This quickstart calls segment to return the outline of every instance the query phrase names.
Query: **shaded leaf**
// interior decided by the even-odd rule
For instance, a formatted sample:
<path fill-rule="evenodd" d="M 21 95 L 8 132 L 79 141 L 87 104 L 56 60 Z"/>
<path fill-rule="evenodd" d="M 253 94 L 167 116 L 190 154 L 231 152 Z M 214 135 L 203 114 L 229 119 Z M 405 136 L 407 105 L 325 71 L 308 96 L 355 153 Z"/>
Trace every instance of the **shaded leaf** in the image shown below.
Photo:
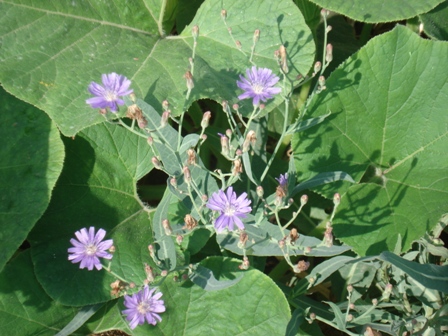
<path fill-rule="evenodd" d="M 64 147 L 55 124 L 41 111 L 15 98 L 7 93 L 0 86 L 0 99 L 1 103 L 0 120 L 0 132 L 3 144 L 0 148 L 0 186 L 1 190 L 0 203 L 0 272 L 9 259 L 26 238 L 29 232 L 44 212 L 50 201 L 52 190 L 61 172 L 64 158 Z"/>
<path fill-rule="evenodd" d="M 425 33 L 435 39 L 447 41 L 448 39 L 448 1 L 445 0 L 432 10 L 419 16 L 423 24 L 423 28 Z"/>
<path fill-rule="evenodd" d="M 216 291 L 224 289 L 229 287 L 237 283 L 242 279 L 242 275 L 232 280 L 222 281 L 217 280 L 214 276 L 212 271 L 209 269 L 200 265 L 198 265 L 194 271 L 189 275 L 189 279 L 195 284 L 207 291 Z"/>

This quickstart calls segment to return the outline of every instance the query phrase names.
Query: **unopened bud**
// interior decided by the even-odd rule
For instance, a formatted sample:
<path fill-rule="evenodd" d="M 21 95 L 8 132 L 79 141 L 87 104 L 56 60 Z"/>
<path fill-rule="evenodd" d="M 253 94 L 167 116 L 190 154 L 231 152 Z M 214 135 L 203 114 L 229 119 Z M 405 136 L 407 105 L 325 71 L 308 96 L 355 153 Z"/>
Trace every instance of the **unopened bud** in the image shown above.
<path fill-rule="evenodd" d="M 386 301 L 389 300 L 390 295 L 392 291 L 393 286 L 391 285 L 393 284 L 388 283 L 386 286 L 384 291 L 383 292 L 382 299 Z"/>
<path fill-rule="evenodd" d="M 262 198 L 264 194 L 264 190 L 262 186 L 257 186 L 256 189 L 256 193 L 259 198 Z"/>
<path fill-rule="evenodd" d="M 332 44 L 327 44 L 326 49 L 326 62 L 329 63 L 333 60 L 333 48 Z"/>
<path fill-rule="evenodd" d="M 187 150 L 187 164 L 190 165 L 195 165 L 196 163 L 196 153 L 194 149 L 192 148 L 191 148 Z"/>
<path fill-rule="evenodd" d="M 135 286 L 136 286 L 134 282 L 131 282 L 130 281 L 129 286 L 131 289 L 135 288 Z"/>
<path fill-rule="evenodd" d="M 103 108 L 99 109 L 99 114 L 104 115 L 108 114 L 107 113 L 107 110 Z"/>
<path fill-rule="evenodd" d="M 300 260 L 294 267 L 293 271 L 296 273 L 300 273 L 305 271 L 309 269 L 310 263 L 303 260 Z"/>
<path fill-rule="evenodd" d="M 223 110 L 226 113 L 230 113 L 230 109 L 228 103 L 229 102 L 225 100 L 224 99 L 221 103 Z"/>
<path fill-rule="evenodd" d="M 350 293 L 353 291 L 353 287 L 350 283 L 347 287 L 347 292 Z"/>
<path fill-rule="evenodd" d="M 138 118 L 137 123 L 139 128 L 141 129 L 145 129 L 147 126 L 148 122 L 147 122 L 146 118 L 143 117 L 139 119 Z"/>
<path fill-rule="evenodd" d="M 239 109 L 239 105 L 235 103 L 235 104 L 232 105 L 232 107 L 237 113 Z"/>
<path fill-rule="evenodd" d="M 256 142 L 256 135 L 255 131 L 251 130 L 247 133 L 247 134 L 242 146 L 242 149 L 243 153 L 248 151 L 250 147 L 250 145 L 254 146 Z"/>
<path fill-rule="evenodd" d="M 321 12 L 321 16 L 325 18 L 329 15 L 330 12 L 328 10 L 324 9 L 322 9 Z"/>
<path fill-rule="evenodd" d="M 168 275 L 168 271 L 167 270 L 163 270 L 162 272 L 161 270 L 161 276 L 166 277 Z"/>
<path fill-rule="evenodd" d="M 310 285 L 313 285 L 315 283 L 316 279 L 314 277 L 310 277 L 309 279 L 308 277 L 308 281 Z"/>
<path fill-rule="evenodd" d="M 208 111 L 204 113 L 202 119 L 201 123 L 201 127 L 204 129 L 208 127 L 209 126 L 209 122 L 211 118 L 211 113 L 212 112 Z"/>
<path fill-rule="evenodd" d="M 204 194 L 204 195 L 201 196 L 201 199 L 204 203 L 207 202 L 208 198 L 208 196 Z"/>
<path fill-rule="evenodd" d="M 324 245 L 328 247 L 332 247 L 333 245 L 333 239 L 332 228 L 330 225 L 328 228 L 328 225 L 324 234 Z"/>
<path fill-rule="evenodd" d="M 280 249 L 284 249 L 285 245 L 285 243 L 284 239 L 280 240 L 278 242 Z"/>
<path fill-rule="evenodd" d="M 349 305 L 349 309 L 352 310 L 356 309 L 355 308 L 355 304 L 354 303 L 350 303 Z"/>
<path fill-rule="evenodd" d="M 240 50 L 242 49 L 242 45 L 240 41 L 238 40 L 236 40 L 235 43 L 237 48 Z"/>
<path fill-rule="evenodd" d="M 240 234 L 238 245 L 238 246 L 240 249 L 244 249 L 245 247 L 245 245 L 248 240 L 248 234 L 244 231 L 243 230 Z"/>
<path fill-rule="evenodd" d="M 253 38 L 253 42 L 255 45 L 258 41 L 260 36 L 260 30 L 258 29 L 257 28 L 254 32 Z"/>
<path fill-rule="evenodd" d="M 181 245 L 183 241 L 183 236 L 181 235 L 177 235 L 176 237 L 176 241 L 178 245 Z"/>
<path fill-rule="evenodd" d="M 227 16 L 227 11 L 224 9 L 222 9 L 221 12 L 221 17 L 225 20 Z"/>
<path fill-rule="evenodd" d="M 170 184 L 175 188 L 177 188 L 177 179 L 174 177 L 173 176 L 170 180 Z"/>
<path fill-rule="evenodd" d="M 232 174 L 234 176 L 239 176 L 243 171 L 242 163 L 240 159 L 236 159 L 233 161 L 233 165 Z"/>
<path fill-rule="evenodd" d="M 312 312 L 312 313 L 309 314 L 309 317 L 311 321 L 314 321 L 316 318 L 316 314 Z"/>
<path fill-rule="evenodd" d="M 237 149 L 235 152 L 235 154 L 237 157 L 241 157 L 243 153 L 242 153 L 241 149 Z"/>
<path fill-rule="evenodd" d="M 250 264 L 250 263 L 247 257 L 245 255 L 243 258 L 242 264 L 238 267 L 242 270 L 247 270 L 249 268 Z"/>
<path fill-rule="evenodd" d="M 184 179 L 187 184 L 191 183 L 191 173 L 188 167 L 184 166 L 186 167 L 183 167 Z"/>
<path fill-rule="evenodd" d="M 134 104 L 136 101 L 136 96 L 134 92 L 132 92 L 129 96 L 129 97 Z"/>
<path fill-rule="evenodd" d="M 321 69 L 322 63 L 318 61 L 317 61 L 314 66 L 314 73 L 317 74 Z"/>
<path fill-rule="evenodd" d="M 195 41 L 199 35 L 199 29 L 198 25 L 194 25 L 192 29 L 192 35 L 194 39 Z"/>
<path fill-rule="evenodd" d="M 341 199 L 341 197 L 339 193 L 335 193 L 333 198 L 333 202 L 336 208 L 340 203 Z"/>
<path fill-rule="evenodd" d="M 148 244 L 148 249 L 151 257 L 154 261 L 156 260 L 155 255 L 155 249 L 153 245 L 151 243 L 149 246 Z"/>
<path fill-rule="evenodd" d="M 300 199 L 300 202 L 303 207 L 308 201 L 308 196 L 306 195 L 302 195 Z"/>
<path fill-rule="evenodd" d="M 289 70 L 287 62 L 287 56 L 286 49 L 282 44 L 279 49 L 280 57 L 280 64 L 281 68 L 284 73 L 288 73 L 289 71 Z"/>
<path fill-rule="evenodd" d="M 161 162 L 157 159 L 158 158 L 154 156 L 151 160 L 154 167 L 157 169 L 161 170 L 163 168 Z"/>
<path fill-rule="evenodd" d="M 169 110 L 167 110 L 163 112 L 161 117 L 161 121 L 160 123 L 161 127 L 165 127 L 168 123 L 168 121 L 170 117 L 171 111 Z"/>
<path fill-rule="evenodd" d="M 221 154 L 222 152 L 223 156 L 228 157 L 230 152 L 229 138 L 225 135 L 218 133 L 220 136 L 221 150 Z"/>
<path fill-rule="evenodd" d="M 111 253 L 115 253 L 116 249 L 117 248 L 113 245 L 107 250 Z"/>
<path fill-rule="evenodd" d="M 318 83 L 322 90 L 323 90 L 327 87 L 325 87 L 326 81 L 324 76 L 319 76 L 318 81 Z"/>
<path fill-rule="evenodd" d="M 154 276 L 153 270 L 152 270 L 151 266 L 145 263 L 145 267 L 146 279 L 149 283 L 154 281 L 155 277 Z"/>
<path fill-rule="evenodd" d="M 326 33 L 328 34 L 332 29 L 332 26 L 330 25 L 328 25 L 326 29 Z"/>
<path fill-rule="evenodd" d="M 151 146 L 153 145 L 154 141 L 153 137 L 149 136 L 147 139 L 147 143 Z"/>
<path fill-rule="evenodd" d="M 197 220 L 190 214 L 186 214 L 184 218 L 185 226 L 186 229 L 190 230 L 194 229 L 197 225 Z"/>
<path fill-rule="evenodd" d="M 186 85 L 188 89 L 188 90 L 192 90 L 194 87 L 193 75 L 192 74 L 190 71 L 187 71 L 184 76 L 184 77 L 186 80 Z"/>
<path fill-rule="evenodd" d="M 352 314 L 348 314 L 346 317 L 346 321 L 349 322 L 353 320 L 354 316 Z"/>
<path fill-rule="evenodd" d="M 207 135 L 206 134 L 202 134 L 200 138 L 201 138 L 202 142 L 203 142 L 207 139 Z"/>
<path fill-rule="evenodd" d="M 163 102 L 162 100 L 162 107 L 164 111 L 168 110 L 169 106 L 169 104 L 168 100 L 164 100 Z"/>
<path fill-rule="evenodd" d="M 378 301 L 375 297 L 373 300 L 372 298 L 372 304 L 373 306 L 377 306 L 378 305 Z"/>
<path fill-rule="evenodd" d="M 289 234 L 290 242 L 293 244 L 299 237 L 299 236 L 298 232 L 296 228 L 295 228 L 291 229 L 291 230 Z"/>
<path fill-rule="evenodd" d="M 172 230 L 169 222 L 167 219 L 165 219 L 162 221 L 162 225 L 166 235 L 169 236 L 172 234 Z"/>

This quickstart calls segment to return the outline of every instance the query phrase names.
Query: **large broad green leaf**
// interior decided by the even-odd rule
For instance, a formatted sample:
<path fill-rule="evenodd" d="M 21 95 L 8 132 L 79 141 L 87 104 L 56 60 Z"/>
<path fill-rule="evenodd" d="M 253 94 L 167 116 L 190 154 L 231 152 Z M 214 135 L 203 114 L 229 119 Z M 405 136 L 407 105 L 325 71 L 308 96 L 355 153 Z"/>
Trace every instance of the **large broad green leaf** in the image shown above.
<path fill-rule="evenodd" d="M 283 293 L 273 281 L 261 272 L 252 268 L 246 271 L 240 271 L 238 267 L 241 261 L 233 259 L 217 257 L 211 257 L 201 263 L 205 267 L 212 270 L 215 277 L 220 281 L 227 281 L 242 278 L 235 285 L 216 291 L 207 291 L 188 281 L 181 284 L 174 282 L 170 276 L 160 288 L 167 310 L 161 315 L 163 321 L 155 326 L 146 324 L 138 327 L 132 331 L 132 335 L 203 335 L 212 332 L 217 335 L 284 335 L 291 315 L 288 303 Z M 234 309 L 243 305 L 245 309 Z"/>
<path fill-rule="evenodd" d="M 103 121 L 102 117 L 93 113 L 85 101 L 90 96 L 86 88 L 91 81 L 99 82 L 101 73 L 118 72 L 133 80 L 132 87 L 137 95 L 160 111 L 163 99 L 169 99 L 173 113 L 177 115 L 194 101 L 201 98 L 211 98 L 218 101 L 227 100 L 233 103 L 241 92 L 235 84 L 239 74 L 252 65 L 249 60 L 254 30 L 260 29 L 260 39 L 256 46 L 253 60 L 258 66 L 269 67 L 279 74 L 277 62 L 274 57 L 274 52 L 282 43 L 286 46 L 289 56 L 290 75 L 292 79 L 299 73 L 306 74 L 311 66 L 314 58 L 314 46 L 311 34 L 298 8 L 290 1 L 270 2 L 229 0 L 223 1 L 207 0 L 201 7 L 190 25 L 178 36 L 159 37 L 157 23 L 160 4 L 155 1 L 144 3 L 136 0 L 111 4 L 96 0 L 90 2 L 65 0 L 56 3 L 25 1 L 0 2 L 0 34 L 2 41 L 0 52 L 0 80 L 7 90 L 20 98 L 45 110 L 65 135 L 74 135 L 83 128 Z M 199 25 L 200 31 L 196 51 L 194 77 L 195 86 L 189 99 L 185 101 L 186 89 L 184 74 L 189 68 L 189 59 L 192 55 L 193 39 L 191 31 L 193 25 Z M 267 113 L 283 100 L 279 96 L 265 108 Z M 227 27 L 221 17 L 222 8 L 228 10 Z M 253 107 L 248 99 L 241 107 L 243 113 Z M 242 46 L 240 51 L 233 39 L 240 41 Z M 229 33 L 228 27 L 232 28 L 232 37 Z"/>
<path fill-rule="evenodd" d="M 2 144 L 0 151 L 0 272 L 8 260 L 22 243 L 34 225 L 44 212 L 48 205 L 51 197 L 51 192 L 62 169 L 64 157 L 64 148 L 58 131 L 54 123 L 41 111 L 13 97 L 0 88 L 0 132 L 2 139 Z"/>
<path fill-rule="evenodd" d="M 420 18 L 423 24 L 424 32 L 433 38 L 440 40 L 448 41 L 448 1 L 446 0 L 429 12 L 421 15 Z"/>
<path fill-rule="evenodd" d="M 16 336 L 29 335 L 54 335 L 64 327 L 76 314 L 78 309 L 71 307 L 65 307 L 50 298 L 39 284 L 34 274 L 33 265 L 31 260 L 29 251 L 25 251 L 19 255 L 8 264 L 0 275 L 0 317 L 1 333 L 4 335 Z"/>
<path fill-rule="evenodd" d="M 337 191 L 345 193 L 335 219 L 334 234 L 360 254 L 378 254 L 385 250 L 393 250 L 399 233 L 403 240 L 402 251 L 407 250 L 412 242 L 436 225 L 437 221 L 448 209 L 448 157 L 445 152 L 448 147 L 448 115 L 445 110 L 448 105 L 448 72 L 442 71 L 448 50 L 448 44 L 424 40 L 404 27 L 399 26 L 391 32 L 375 38 L 334 72 L 327 81 L 327 89 L 312 102 L 309 111 L 315 116 L 332 111 L 332 115 L 323 123 L 295 136 L 293 145 L 298 170 L 305 173 L 298 179 L 303 180 L 320 172 L 341 170 L 349 174 L 360 184 L 351 186 L 339 184 L 331 190 L 325 190 L 327 197 Z"/>
<path fill-rule="evenodd" d="M 433 8 L 445 0 L 397 0 L 393 1 L 381 0 L 373 0 L 369 1 L 361 0 L 352 0 L 348 1 L 344 0 L 310 0 L 323 8 L 348 16 L 354 20 L 372 23 L 383 22 L 398 21 L 414 17 L 419 14 L 425 13 Z"/>
<path fill-rule="evenodd" d="M 109 285 L 116 279 L 104 271 L 80 269 L 78 264 L 69 263 L 67 250 L 71 245 L 69 240 L 74 237 L 74 232 L 84 227 L 104 228 L 107 232 L 106 239 L 113 238 L 116 249 L 112 263 L 112 270 L 127 280 L 142 283 L 145 278 L 143 263 L 151 260 L 147 247 L 152 241 L 152 230 L 147 212 L 136 194 L 136 181 L 152 169 L 150 148 L 145 139 L 137 136 L 118 126 L 104 124 L 91 127 L 79 134 L 74 140 L 67 138 L 65 142 L 67 156 L 63 171 L 54 191 L 53 197 L 49 207 L 30 235 L 33 261 L 36 266 L 36 274 L 39 281 L 50 296 L 58 302 L 68 305 L 87 305 L 107 301 L 111 298 Z"/>

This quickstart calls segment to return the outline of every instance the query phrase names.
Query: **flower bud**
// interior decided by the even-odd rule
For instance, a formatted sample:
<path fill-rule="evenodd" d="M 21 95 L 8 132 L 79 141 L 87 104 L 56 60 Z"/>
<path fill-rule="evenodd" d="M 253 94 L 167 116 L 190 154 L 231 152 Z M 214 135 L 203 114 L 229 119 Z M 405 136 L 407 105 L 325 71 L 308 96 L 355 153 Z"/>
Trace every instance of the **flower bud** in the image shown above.
<path fill-rule="evenodd" d="M 170 117 L 171 111 L 169 110 L 167 110 L 163 112 L 161 117 L 161 121 L 160 123 L 161 127 L 165 127 L 168 123 L 168 121 Z"/>
<path fill-rule="evenodd" d="M 326 62 L 329 63 L 333 60 L 333 48 L 332 44 L 327 44 L 326 49 Z"/>
<path fill-rule="evenodd" d="M 221 16 L 225 21 L 227 16 L 227 11 L 224 9 L 222 9 L 221 12 Z"/>
<path fill-rule="evenodd" d="M 117 248 L 113 245 L 107 250 L 111 253 L 115 253 L 116 249 Z"/>
<path fill-rule="evenodd" d="M 341 197 L 339 193 L 335 193 L 333 198 L 333 202 L 336 208 L 340 203 Z"/>
<path fill-rule="evenodd" d="M 186 80 L 186 85 L 188 90 L 192 90 L 194 87 L 193 75 L 192 74 L 190 71 L 187 71 L 184 76 L 184 77 Z"/>
<path fill-rule="evenodd" d="M 172 230 L 169 222 L 167 219 L 165 219 L 162 221 L 162 225 L 166 235 L 169 236 L 172 234 Z"/>
<path fill-rule="evenodd" d="M 169 104 L 168 100 L 164 100 L 162 103 L 162 107 L 164 111 L 168 110 L 169 106 Z"/>
<path fill-rule="evenodd" d="M 248 240 L 248 234 L 244 231 L 243 230 L 240 234 L 238 245 L 238 246 L 240 249 L 244 249 L 245 247 L 245 245 Z"/>
<path fill-rule="evenodd" d="M 349 322 L 353 320 L 354 316 L 352 314 L 348 314 L 346 317 L 346 321 Z"/>
<path fill-rule="evenodd" d="M 308 196 L 306 195 L 302 195 L 300 199 L 300 202 L 303 207 L 308 201 Z"/>
<path fill-rule="evenodd" d="M 230 151 L 229 138 L 225 135 L 218 133 L 220 135 L 221 149 L 221 153 L 224 155 L 222 156 L 228 157 L 230 153 Z"/>
<path fill-rule="evenodd" d="M 154 141 L 153 137 L 149 136 L 147 139 L 147 143 L 151 146 L 153 145 Z"/>
<path fill-rule="evenodd" d="M 208 111 L 204 113 L 202 119 L 201 123 L 201 127 L 204 129 L 208 127 L 209 126 L 209 122 L 211 117 L 211 113 L 212 112 Z"/>
<path fill-rule="evenodd" d="M 250 147 L 250 145 L 254 146 L 256 142 L 256 135 L 255 131 L 251 130 L 247 133 L 247 134 L 242 146 L 242 149 L 243 153 L 248 151 Z"/>
<path fill-rule="evenodd" d="M 314 66 L 314 73 L 317 74 L 321 69 L 322 63 L 318 61 L 317 61 Z"/>
<path fill-rule="evenodd" d="M 224 99 L 221 103 L 223 110 L 226 113 L 230 113 L 230 109 L 228 103 L 229 102 L 225 100 Z"/>
<path fill-rule="evenodd" d="M 324 245 L 328 247 L 332 247 L 333 245 L 333 239 L 332 228 L 331 226 L 327 226 L 326 230 L 324 234 Z"/>
<path fill-rule="evenodd" d="M 308 246 L 304 248 L 304 253 L 305 255 L 311 253 L 312 249 L 312 247 Z"/>
<path fill-rule="evenodd" d="M 181 235 L 177 235 L 176 237 L 176 241 L 178 245 L 181 245 L 183 241 L 183 236 Z"/>
<path fill-rule="evenodd" d="M 198 25 L 194 25 L 192 29 L 192 35 L 194 39 L 195 41 L 199 35 L 199 29 Z"/>
<path fill-rule="evenodd" d="M 347 292 L 350 293 L 353 291 L 353 287 L 350 283 L 347 287 Z"/>
<path fill-rule="evenodd" d="M 328 17 L 328 16 L 330 12 L 326 9 L 322 9 L 321 12 L 321 16 L 324 18 Z"/>
<path fill-rule="evenodd" d="M 325 83 L 326 85 L 325 77 L 323 76 L 319 76 L 318 81 L 319 86 L 323 89 L 321 90 L 325 89 Z"/>
<path fill-rule="evenodd" d="M 253 38 L 253 42 L 255 45 L 258 41 L 260 36 L 260 30 L 258 29 L 257 28 L 254 32 Z"/>
<path fill-rule="evenodd" d="M 349 309 L 352 310 L 356 309 L 355 308 L 355 304 L 354 303 L 350 303 L 349 305 Z"/>
<path fill-rule="evenodd" d="M 240 41 L 238 40 L 236 40 L 235 43 L 237 48 L 240 50 L 242 49 L 242 45 Z"/>
<path fill-rule="evenodd" d="M 197 225 L 197 221 L 191 214 L 187 214 L 186 216 L 185 214 L 184 220 L 185 224 L 184 228 L 190 230 L 194 229 Z"/>
<path fill-rule="evenodd" d="M 247 257 L 245 255 L 243 258 L 243 261 L 241 265 L 239 265 L 239 268 L 242 270 L 247 270 L 249 268 L 250 264 L 250 263 Z"/>
<path fill-rule="evenodd" d="M 205 194 L 201 196 L 201 200 L 205 203 L 207 202 L 208 198 L 209 197 Z"/>
<path fill-rule="evenodd" d="M 170 184 L 175 188 L 177 188 L 177 179 L 174 177 L 173 176 L 170 180 Z"/>
<path fill-rule="evenodd" d="M 264 190 L 262 186 L 257 186 L 256 189 L 256 193 L 259 198 L 262 198 L 264 194 Z"/>
<path fill-rule="evenodd" d="M 384 292 L 383 290 L 382 298 L 383 300 L 388 301 L 393 288 L 392 284 L 388 283 L 386 286 Z"/>
<path fill-rule="evenodd" d="M 292 228 L 289 234 L 290 242 L 293 244 L 299 237 L 299 236 L 298 232 L 296 228 Z"/>
<path fill-rule="evenodd" d="M 138 118 L 137 123 L 139 128 L 141 129 L 145 129 L 147 126 L 148 122 L 147 122 L 146 118 L 143 117 L 139 119 Z"/>
<path fill-rule="evenodd" d="M 146 279 L 149 283 L 154 281 L 155 277 L 154 276 L 153 270 L 152 270 L 151 266 L 145 263 L 145 267 Z"/>
<path fill-rule="evenodd" d="M 284 73 L 288 73 L 289 71 L 289 70 L 287 62 L 287 56 L 286 49 L 282 44 L 279 49 L 280 57 L 280 64 L 281 68 Z"/>
<path fill-rule="evenodd" d="M 309 269 L 310 263 L 303 260 L 300 260 L 294 267 L 293 271 L 296 273 L 300 273 L 305 271 Z"/>
<path fill-rule="evenodd" d="M 153 165 L 156 169 L 162 170 L 162 167 L 163 169 L 161 162 L 157 159 L 158 158 L 154 156 L 151 160 Z"/>
<path fill-rule="evenodd" d="M 239 105 L 235 103 L 235 104 L 232 105 L 232 107 L 237 113 L 239 109 Z"/>
<path fill-rule="evenodd" d="M 309 317 L 312 322 L 313 321 L 316 319 L 316 314 L 312 312 L 309 314 Z"/>
<path fill-rule="evenodd" d="M 278 242 L 280 249 L 284 249 L 285 245 L 285 243 L 284 239 L 279 240 Z"/>
<path fill-rule="evenodd" d="M 186 167 L 183 167 L 184 179 L 187 184 L 191 183 L 191 173 L 188 167 L 184 166 Z"/>
<path fill-rule="evenodd" d="M 196 153 L 194 149 L 193 148 L 189 148 L 187 151 L 187 164 L 190 165 L 195 165 L 196 163 Z"/>
<path fill-rule="evenodd" d="M 332 26 L 330 25 L 328 25 L 326 29 L 326 33 L 328 34 L 332 29 Z"/>
<path fill-rule="evenodd" d="M 167 270 L 163 270 L 162 272 L 161 270 L 161 276 L 166 277 L 168 275 L 168 271 Z"/>
<path fill-rule="evenodd" d="M 372 304 L 373 306 L 377 306 L 378 305 L 378 301 L 375 297 L 373 300 L 372 298 Z"/>

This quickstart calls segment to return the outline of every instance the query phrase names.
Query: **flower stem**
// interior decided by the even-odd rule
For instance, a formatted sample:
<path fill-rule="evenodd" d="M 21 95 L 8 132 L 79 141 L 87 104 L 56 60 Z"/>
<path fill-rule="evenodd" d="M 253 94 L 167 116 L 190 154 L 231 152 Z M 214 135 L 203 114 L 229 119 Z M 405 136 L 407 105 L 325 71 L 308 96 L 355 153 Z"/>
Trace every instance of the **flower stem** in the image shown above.
<path fill-rule="evenodd" d="M 159 34 L 163 39 L 165 37 L 165 33 L 163 29 L 163 19 L 165 12 L 166 8 L 167 0 L 162 0 L 161 9 L 160 8 L 159 18 L 157 22 Z"/>

